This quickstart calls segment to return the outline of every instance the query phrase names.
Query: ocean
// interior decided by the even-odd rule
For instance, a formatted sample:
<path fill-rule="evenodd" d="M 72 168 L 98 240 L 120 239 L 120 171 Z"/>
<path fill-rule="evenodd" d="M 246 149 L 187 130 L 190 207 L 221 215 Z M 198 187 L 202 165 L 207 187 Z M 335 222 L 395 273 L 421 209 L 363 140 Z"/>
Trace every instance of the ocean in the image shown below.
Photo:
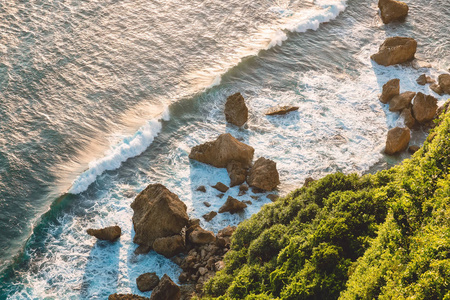
<path fill-rule="evenodd" d="M 424 73 L 435 78 L 450 69 L 450 2 L 446 0 L 404 0 L 411 8 L 406 22 L 384 25 L 378 17 L 377 0 L 190 0 L 29 0 L 0 1 L 0 165 L 0 299 L 106 299 L 112 292 L 141 294 L 135 284 L 136 277 L 146 272 L 166 273 L 176 281 L 181 269 L 169 260 L 152 252 L 146 255 L 134 256 L 131 201 L 149 183 L 161 183 L 177 194 L 187 206 L 190 218 L 200 218 L 202 227 L 215 232 L 228 225 L 237 225 L 268 203 L 267 194 L 248 194 L 238 198 L 254 202 L 241 214 L 220 214 L 209 223 L 200 217 L 211 210 L 217 211 L 226 200 L 211 186 L 218 182 L 229 184 L 227 171 L 189 160 L 188 155 L 193 146 L 215 139 L 220 134 L 227 132 L 255 148 L 255 158 L 266 157 L 277 162 L 281 183 L 277 193 L 282 196 L 301 186 L 307 177 L 319 178 L 334 172 L 363 174 L 392 166 L 408 157 L 407 153 L 392 157 L 382 154 L 387 132 L 391 128 L 403 125 L 403 121 L 378 100 L 382 85 L 392 78 L 400 78 L 401 91 L 418 91 L 435 96 L 441 104 L 448 99 L 415 82 Z M 418 40 L 417 58 L 430 64 L 432 68 L 415 68 L 410 65 L 382 67 L 369 60 L 387 36 L 408 36 Z M 242 129 L 226 124 L 223 109 L 227 96 L 241 91 L 249 108 L 249 120 Z M 122 227 L 122 238 L 113 244 L 99 242 L 86 234 L 86 229 L 115 225 Z M 285 116 L 267 117 L 263 112 L 275 105 L 296 105 L 300 109 Z M 426 130 L 413 131 L 411 144 L 421 145 L 426 137 Z M 238 191 L 236 186 L 225 194 L 237 197 Z M 207 194 L 195 191 L 200 184 L 206 186 Z M 203 201 L 213 204 L 208 209 Z"/>

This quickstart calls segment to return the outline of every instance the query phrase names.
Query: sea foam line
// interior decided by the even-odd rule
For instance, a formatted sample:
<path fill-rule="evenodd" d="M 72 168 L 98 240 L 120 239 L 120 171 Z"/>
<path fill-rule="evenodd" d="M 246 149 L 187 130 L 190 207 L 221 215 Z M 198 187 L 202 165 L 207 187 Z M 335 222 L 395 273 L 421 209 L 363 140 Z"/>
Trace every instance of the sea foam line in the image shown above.
<path fill-rule="evenodd" d="M 86 190 L 96 179 L 100 175 L 105 171 L 110 170 L 114 170 L 120 167 L 122 163 L 128 159 L 139 155 L 147 149 L 152 143 L 154 139 L 160 132 L 162 128 L 162 120 L 167 121 L 170 119 L 168 107 L 166 108 L 159 119 L 153 119 L 149 121 L 144 125 L 140 127 L 138 131 L 133 135 L 122 140 L 117 146 L 113 147 L 106 152 L 104 157 L 90 162 L 89 164 L 89 168 L 76 178 L 73 182 L 71 187 L 67 193 L 78 194 Z"/>

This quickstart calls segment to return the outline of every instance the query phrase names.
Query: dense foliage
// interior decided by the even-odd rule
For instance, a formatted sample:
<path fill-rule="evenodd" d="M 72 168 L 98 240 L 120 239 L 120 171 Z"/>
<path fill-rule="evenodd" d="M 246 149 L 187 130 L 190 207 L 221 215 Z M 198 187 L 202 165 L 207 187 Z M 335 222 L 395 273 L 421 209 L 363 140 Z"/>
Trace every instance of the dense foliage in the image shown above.
<path fill-rule="evenodd" d="M 411 159 L 392 169 L 365 176 L 332 174 L 292 193 L 287 197 L 265 207 L 248 220 L 240 224 L 232 239 L 232 249 L 225 258 L 226 267 L 205 285 L 206 298 L 229 299 L 438 299 L 450 299 L 450 174 L 450 111 L 442 114 L 438 125 L 430 134 L 426 143 Z"/>

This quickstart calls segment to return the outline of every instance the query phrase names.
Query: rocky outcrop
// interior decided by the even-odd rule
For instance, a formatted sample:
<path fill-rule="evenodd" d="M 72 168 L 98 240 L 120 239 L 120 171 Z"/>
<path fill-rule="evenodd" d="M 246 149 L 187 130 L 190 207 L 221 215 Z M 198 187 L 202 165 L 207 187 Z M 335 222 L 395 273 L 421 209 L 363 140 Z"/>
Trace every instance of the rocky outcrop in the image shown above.
<path fill-rule="evenodd" d="M 228 196 L 227 200 L 223 206 L 219 209 L 219 213 L 222 213 L 229 212 L 232 214 L 239 212 L 246 208 L 247 206 L 246 204 L 230 196 Z"/>
<path fill-rule="evenodd" d="M 228 97 L 225 106 L 224 114 L 225 112 L 226 121 L 237 126 L 243 126 L 247 122 L 248 118 L 248 109 L 246 105 L 243 97 L 239 92 Z"/>
<path fill-rule="evenodd" d="M 416 81 L 419 85 L 425 85 L 429 83 L 435 83 L 435 79 L 434 81 L 431 77 L 424 75 L 426 74 L 423 74 L 419 76 Z"/>
<path fill-rule="evenodd" d="M 277 106 L 271 108 L 266 111 L 265 115 L 271 115 L 269 116 L 276 115 L 284 115 L 288 113 L 294 111 L 296 111 L 300 108 L 296 106 Z"/>
<path fill-rule="evenodd" d="M 389 103 L 389 110 L 393 112 L 397 112 L 401 111 L 406 108 L 409 108 L 412 100 L 416 94 L 415 92 L 405 92 L 393 97 Z"/>
<path fill-rule="evenodd" d="M 224 193 L 228 191 L 229 187 L 228 187 L 224 184 L 221 182 L 217 182 L 216 185 L 212 186 L 212 187 L 221 192 Z"/>
<path fill-rule="evenodd" d="M 214 242 L 215 238 L 215 236 L 213 232 L 212 231 L 208 231 L 198 226 L 190 233 L 188 237 L 189 241 L 190 242 L 194 244 L 205 244 L 209 243 Z"/>
<path fill-rule="evenodd" d="M 425 95 L 419 92 L 414 99 L 413 105 L 412 109 L 414 118 L 420 123 L 425 123 L 431 121 L 435 117 L 438 106 L 437 105 L 437 99 L 429 95 Z"/>
<path fill-rule="evenodd" d="M 446 94 L 450 94 L 450 74 L 441 74 L 440 76 L 439 74 L 438 81 L 439 85 L 444 93 Z"/>
<path fill-rule="evenodd" d="M 249 172 L 248 180 L 247 181 L 250 186 L 258 188 L 266 191 L 270 191 L 275 189 L 280 182 L 279 179 L 279 175 L 276 167 L 276 163 L 272 160 L 261 157 L 255 163 L 251 168 Z"/>
<path fill-rule="evenodd" d="M 396 21 L 404 21 L 408 14 L 408 9 L 409 11 L 408 5 L 402 2 L 393 0 L 379 0 L 378 5 L 383 23 L 387 24 Z"/>
<path fill-rule="evenodd" d="M 400 91 L 400 80 L 398 79 L 392 79 L 387 82 L 387 83 L 383 85 L 382 89 L 382 93 L 380 97 L 380 101 L 385 104 L 386 104 L 395 96 L 399 95 Z"/>
<path fill-rule="evenodd" d="M 410 139 L 410 132 L 409 128 L 403 128 L 397 127 L 392 129 L 388 132 L 386 144 L 385 151 L 386 154 L 391 155 L 404 151 L 408 146 Z"/>
<path fill-rule="evenodd" d="M 254 148 L 243 143 L 234 138 L 231 134 L 227 133 L 219 136 L 215 141 L 206 143 L 193 147 L 189 156 L 189 158 L 220 168 L 225 168 L 230 162 L 235 161 L 240 162 L 245 167 L 249 167 L 252 161 L 254 152 Z"/>
<path fill-rule="evenodd" d="M 150 291 L 152 290 L 158 285 L 160 280 L 156 273 L 143 273 L 145 274 L 141 274 L 136 280 L 136 282 L 138 289 L 142 292 Z"/>
<path fill-rule="evenodd" d="M 118 226 L 109 226 L 111 227 L 107 227 L 100 229 L 87 229 L 87 234 L 88 234 L 97 238 L 97 239 L 109 241 L 114 241 L 118 239 L 121 235 L 121 228 Z"/>
<path fill-rule="evenodd" d="M 163 255 L 168 258 L 170 258 L 178 254 L 183 252 L 185 250 L 185 246 L 184 239 L 180 234 L 168 237 L 166 237 L 158 238 L 154 241 L 152 246 L 153 250 L 159 254 Z"/>
<path fill-rule="evenodd" d="M 132 220 L 135 232 L 134 242 L 140 245 L 141 249 L 149 250 L 152 249 L 154 241 L 159 238 L 170 237 L 179 234 L 183 228 L 188 224 L 189 219 L 186 211 L 187 207 L 174 193 L 170 192 L 167 188 L 160 184 L 151 184 L 136 197 L 131 206 L 134 212 Z"/>
<path fill-rule="evenodd" d="M 412 129 L 416 123 L 416 121 L 412 114 L 411 109 L 412 108 L 407 108 L 403 110 L 402 111 L 400 117 L 404 120 L 404 124 L 409 128 Z"/>
<path fill-rule="evenodd" d="M 244 167 L 243 164 L 237 161 L 231 161 L 227 166 L 227 171 L 230 178 L 230 187 L 235 187 L 233 186 L 239 185 L 245 182 L 248 173 L 247 168 Z"/>
<path fill-rule="evenodd" d="M 417 43 L 414 39 L 405 37 L 391 37 L 386 39 L 384 43 L 379 47 L 379 52 L 371 56 L 371 59 L 380 65 L 387 66 L 404 63 L 413 60 L 416 52 L 417 47 Z"/>
<path fill-rule="evenodd" d="M 212 220 L 217 214 L 217 212 L 213 211 L 212 211 L 208 213 L 204 215 L 203 214 L 203 218 L 208 222 Z"/>
<path fill-rule="evenodd" d="M 119 294 L 115 293 L 117 294 L 111 294 L 108 298 L 108 300 L 149 300 L 150 298 L 140 296 L 132 294 Z"/>
<path fill-rule="evenodd" d="M 164 274 L 159 283 L 153 291 L 151 295 L 150 300 L 179 300 L 181 296 L 181 294 L 180 287 L 173 282 L 167 274 Z"/>

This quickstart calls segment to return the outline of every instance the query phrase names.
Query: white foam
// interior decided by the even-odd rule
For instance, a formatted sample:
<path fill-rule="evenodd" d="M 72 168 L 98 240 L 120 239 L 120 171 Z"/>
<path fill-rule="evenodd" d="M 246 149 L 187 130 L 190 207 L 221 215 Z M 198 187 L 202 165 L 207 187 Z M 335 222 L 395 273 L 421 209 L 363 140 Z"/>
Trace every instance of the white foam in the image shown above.
<path fill-rule="evenodd" d="M 89 162 L 89 168 L 74 180 L 71 187 L 68 192 L 74 194 L 78 194 L 86 190 L 96 179 L 99 175 L 108 170 L 113 170 L 119 168 L 123 162 L 132 157 L 139 155 L 143 152 L 150 146 L 154 139 L 160 132 L 162 128 L 161 120 L 168 121 L 170 117 L 168 108 L 166 108 L 159 118 L 161 119 L 153 119 L 149 121 L 144 125 L 132 136 L 124 138 L 121 142 L 108 150 L 102 158 Z"/>

